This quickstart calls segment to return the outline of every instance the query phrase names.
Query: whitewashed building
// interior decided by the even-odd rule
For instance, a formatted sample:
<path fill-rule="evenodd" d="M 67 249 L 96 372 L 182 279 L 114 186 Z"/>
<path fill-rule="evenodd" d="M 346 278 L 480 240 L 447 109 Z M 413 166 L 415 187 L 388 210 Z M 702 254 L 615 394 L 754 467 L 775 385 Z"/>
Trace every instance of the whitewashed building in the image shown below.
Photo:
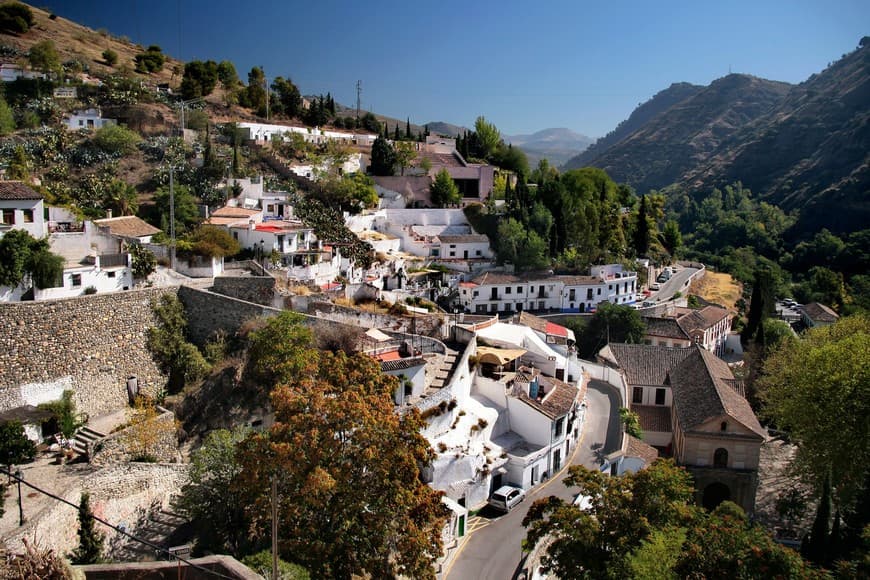
<path fill-rule="evenodd" d="M 460 304 L 466 312 L 479 314 L 487 313 L 533 311 L 594 312 L 600 302 L 629 305 L 634 303 L 637 289 L 637 272 L 623 271 L 619 264 L 592 268 L 593 274 L 589 276 L 556 276 L 545 274 L 528 274 L 520 275 L 498 272 L 486 272 L 460 284 L 459 297 Z"/>
<path fill-rule="evenodd" d="M 76 111 L 64 117 L 63 124 L 70 130 L 78 130 L 82 129 L 93 130 L 109 125 L 114 125 L 118 123 L 115 119 L 103 118 L 99 109 L 93 108 L 81 111 Z"/>

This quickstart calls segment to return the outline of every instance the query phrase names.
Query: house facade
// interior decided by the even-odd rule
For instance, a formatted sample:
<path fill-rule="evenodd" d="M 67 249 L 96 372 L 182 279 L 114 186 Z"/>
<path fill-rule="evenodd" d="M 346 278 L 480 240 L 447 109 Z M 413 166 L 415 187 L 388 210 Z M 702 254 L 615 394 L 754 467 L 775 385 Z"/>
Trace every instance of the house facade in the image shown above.
<path fill-rule="evenodd" d="M 644 317 L 646 328 L 644 339 L 645 343 L 656 346 L 679 347 L 685 348 L 697 344 L 720 357 L 724 354 L 726 341 L 731 331 L 731 315 L 726 309 L 713 305 L 698 309 L 676 307 L 671 314 L 659 317 Z"/>
<path fill-rule="evenodd" d="M 604 270 L 593 268 L 594 275 L 584 276 L 521 275 L 493 272 L 486 272 L 460 284 L 459 295 L 460 306 L 467 312 L 476 314 L 530 311 L 593 312 L 599 303 L 606 302 L 629 305 L 634 303 L 637 289 L 637 272 L 623 271 L 619 265 L 610 265 Z"/>
<path fill-rule="evenodd" d="M 113 119 L 103 118 L 99 109 L 93 108 L 81 111 L 76 111 L 64 117 L 63 124 L 70 130 L 82 130 L 80 129 L 93 130 L 98 129 L 105 126 L 117 124 L 117 120 Z"/>
<path fill-rule="evenodd" d="M 46 233 L 43 196 L 22 182 L 18 181 L 0 181 L 0 236 L 4 232 L 13 229 L 19 229 L 27 232 L 35 238 L 42 238 Z"/>

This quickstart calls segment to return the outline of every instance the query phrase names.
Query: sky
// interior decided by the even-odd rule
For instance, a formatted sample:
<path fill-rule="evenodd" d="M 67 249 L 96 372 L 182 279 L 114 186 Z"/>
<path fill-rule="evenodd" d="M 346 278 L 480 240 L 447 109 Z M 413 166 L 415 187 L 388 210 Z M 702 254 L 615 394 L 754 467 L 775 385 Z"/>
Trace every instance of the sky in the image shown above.
<path fill-rule="evenodd" d="M 428 2 L 380 0 L 358 1 L 312 0 L 42 0 L 37 4 L 75 22 L 147 45 L 158 44 L 165 53 L 182 60 L 231 60 L 244 81 L 252 66 L 262 66 L 268 78 L 289 76 L 305 95 L 330 92 L 337 102 L 355 107 L 357 80 L 362 81 L 361 108 L 419 124 L 438 120 L 471 127 L 480 114 L 509 136 L 553 127 L 565 127 L 591 137 L 601 137 L 630 115 L 634 108 L 674 82 L 707 84 L 731 71 L 797 84 L 855 48 L 862 37 L 870 33 L 870 2 L 863 0 L 648 1 L 612 0 L 604 3 L 581 0 L 524 2 L 477 0 Z"/>

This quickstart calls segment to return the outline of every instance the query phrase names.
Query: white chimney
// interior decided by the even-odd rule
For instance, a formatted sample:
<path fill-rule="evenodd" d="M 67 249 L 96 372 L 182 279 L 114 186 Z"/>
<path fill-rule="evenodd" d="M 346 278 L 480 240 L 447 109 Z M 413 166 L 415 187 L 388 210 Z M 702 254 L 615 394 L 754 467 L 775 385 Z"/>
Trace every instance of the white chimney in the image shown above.
<path fill-rule="evenodd" d="M 106 218 L 109 219 L 113 217 L 113 213 L 112 209 L 107 209 L 106 212 Z"/>

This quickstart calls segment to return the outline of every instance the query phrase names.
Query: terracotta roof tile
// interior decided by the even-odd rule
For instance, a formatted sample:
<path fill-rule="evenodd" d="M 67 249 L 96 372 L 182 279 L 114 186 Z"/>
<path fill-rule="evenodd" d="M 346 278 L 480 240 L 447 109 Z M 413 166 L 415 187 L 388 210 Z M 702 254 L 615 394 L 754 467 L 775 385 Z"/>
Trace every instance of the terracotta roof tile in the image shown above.
<path fill-rule="evenodd" d="M 812 302 L 802 307 L 802 311 L 812 320 L 815 322 L 819 322 L 834 323 L 839 319 L 839 315 L 826 305 L 816 302 Z"/>
<path fill-rule="evenodd" d="M 639 439 L 630 435 L 627 435 L 628 445 L 625 455 L 631 457 L 636 457 L 642 459 L 648 466 L 659 457 L 659 452 L 653 447 Z"/>
<path fill-rule="evenodd" d="M 43 199 L 43 196 L 22 182 L 18 181 L 0 181 L 0 199 L 7 200 L 38 200 Z"/>
<path fill-rule="evenodd" d="M 421 357 L 408 357 L 396 360 L 384 360 L 380 362 L 382 372 L 383 371 L 392 371 L 408 369 L 420 366 L 425 364 L 425 360 Z"/>
<path fill-rule="evenodd" d="M 580 389 L 555 378 L 543 375 L 538 371 L 522 367 L 515 377 L 513 395 L 552 419 L 554 419 L 567 415 L 571 410 L 575 402 L 579 399 Z M 543 399 L 539 400 L 531 399 L 528 395 L 528 384 L 534 377 L 538 378 L 539 384 L 545 393 Z"/>
<path fill-rule="evenodd" d="M 643 317 L 646 327 L 646 335 L 658 337 L 674 339 L 689 340 L 688 334 L 681 328 L 676 319 L 667 317 L 662 318 L 658 317 Z"/>
<path fill-rule="evenodd" d="M 128 238 L 136 238 L 154 235 L 162 231 L 135 216 L 122 216 L 118 217 L 95 220 L 94 223 L 101 227 L 107 227 L 112 235 Z"/>
<path fill-rule="evenodd" d="M 671 417 L 671 407 L 661 406 L 640 405 L 632 404 L 630 409 L 638 415 L 641 428 L 644 432 L 672 432 Z"/>
<path fill-rule="evenodd" d="M 629 385 L 665 385 L 669 371 L 691 354 L 692 349 L 672 347 L 614 343 L 604 347 L 610 349 L 620 369 L 624 371 Z"/>
<path fill-rule="evenodd" d="M 673 369 L 670 376 L 677 417 L 683 430 L 688 431 L 714 418 L 725 415 L 735 419 L 747 428 L 763 438 L 767 435 L 746 399 L 733 388 L 734 377 L 726 363 L 705 349 L 696 346 L 687 350 L 692 354 Z"/>

